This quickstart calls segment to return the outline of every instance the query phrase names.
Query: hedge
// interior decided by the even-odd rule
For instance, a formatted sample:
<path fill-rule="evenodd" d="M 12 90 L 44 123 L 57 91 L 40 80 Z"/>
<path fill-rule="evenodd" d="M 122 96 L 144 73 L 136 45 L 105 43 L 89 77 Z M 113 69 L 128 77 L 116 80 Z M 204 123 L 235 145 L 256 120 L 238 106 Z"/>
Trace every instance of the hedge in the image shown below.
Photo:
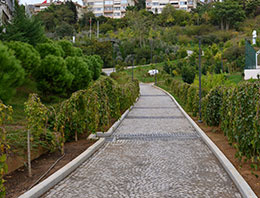
<path fill-rule="evenodd" d="M 98 130 L 104 131 L 112 121 L 118 119 L 123 111 L 130 107 L 138 96 L 139 92 L 139 85 L 137 81 L 132 82 L 129 80 L 122 84 L 119 83 L 115 80 L 109 77 L 102 77 L 90 85 L 87 89 L 78 91 L 72 94 L 70 98 L 62 102 L 56 109 L 57 110 L 52 109 L 49 117 L 45 118 L 49 122 L 47 131 L 56 131 L 59 135 L 59 139 L 58 143 L 62 149 L 65 141 L 69 141 L 73 139 L 77 140 L 79 134 L 83 134 L 87 135 L 91 133 L 94 133 Z M 31 115 L 41 115 L 44 109 L 47 111 L 41 104 L 37 105 L 36 101 L 40 102 L 33 93 L 26 104 L 27 114 L 30 122 L 28 122 L 30 128 L 38 127 L 43 128 L 43 123 L 39 120 L 39 116 L 28 116 Z M 32 107 L 38 107 L 36 108 L 30 108 Z M 33 125 L 29 123 L 35 123 Z"/>
<path fill-rule="evenodd" d="M 210 126 L 220 126 L 229 140 L 231 144 L 233 144 L 237 150 L 236 156 L 240 159 L 245 157 L 253 162 L 260 163 L 260 87 L 260 81 L 243 83 L 244 82 L 232 87 L 213 87 L 208 93 L 204 90 L 202 90 L 202 119 Z M 198 116 L 199 102 L 199 89 L 197 86 L 191 85 L 168 78 L 164 83 L 181 103 L 186 111 L 190 112 L 194 116 Z"/>

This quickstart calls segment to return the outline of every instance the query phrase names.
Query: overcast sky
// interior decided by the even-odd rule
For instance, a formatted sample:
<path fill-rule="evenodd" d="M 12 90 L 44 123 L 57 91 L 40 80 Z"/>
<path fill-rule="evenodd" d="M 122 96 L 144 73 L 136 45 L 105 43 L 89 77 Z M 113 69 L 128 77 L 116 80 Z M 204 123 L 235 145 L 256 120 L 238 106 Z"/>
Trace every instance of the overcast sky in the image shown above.
<path fill-rule="evenodd" d="M 41 3 L 45 1 L 43 0 L 19 0 L 20 4 L 32 4 Z M 73 2 L 77 2 L 82 5 L 82 0 L 73 0 Z M 47 0 L 47 2 L 50 2 L 50 0 Z"/>

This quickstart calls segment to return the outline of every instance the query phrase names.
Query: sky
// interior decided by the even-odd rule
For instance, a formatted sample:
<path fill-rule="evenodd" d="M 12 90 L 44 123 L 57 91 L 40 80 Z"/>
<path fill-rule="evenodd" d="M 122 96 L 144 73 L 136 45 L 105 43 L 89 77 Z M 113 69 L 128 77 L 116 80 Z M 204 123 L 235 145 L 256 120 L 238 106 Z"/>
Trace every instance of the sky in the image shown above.
<path fill-rule="evenodd" d="M 44 0 L 19 0 L 20 4 L 28 4 L 26 5 L 31 4 L 35 4 L 44 2 Z M 73 2 L 77 2 L 82 5 L 82 0 L 72 0 Z M 50 0 L 47 0 L 47 2 L 50 2 Z"/>

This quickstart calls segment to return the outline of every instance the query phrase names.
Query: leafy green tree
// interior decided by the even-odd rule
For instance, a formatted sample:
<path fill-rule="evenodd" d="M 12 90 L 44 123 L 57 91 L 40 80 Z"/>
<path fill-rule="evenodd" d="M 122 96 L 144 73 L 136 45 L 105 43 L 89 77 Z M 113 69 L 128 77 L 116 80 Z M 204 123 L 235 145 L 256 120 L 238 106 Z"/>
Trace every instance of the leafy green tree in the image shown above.
<path fill-rule="evenodd" d="M 230 27 L 233 27 L 238 24 L 236 23 L 242 22 L 245 18 L 245 12 L 242 8 L 242 7 L 237 1 L 233 0 L 226 0 L 222 2 L 216 2 L 211 10 L 211 12 L 212 20 L 216 22 L 219 26 L 220 24 L 221 29 L 224 30 L 224 25 L 226 26 L 226 30 L 229 30 Z"/>
<path fill-rule="evenodd" d="M 66 36 L 73 36 L 74 34 L 74 27 L 71 25 L 65 22 L 62 22 L 56 29 L 56 36 L 60 38 L 64 38 Z"/>
<path fill-rule="evenodd" d="M 48 55 L 52 55 L 56 56 L 63 57 L 65 56 L 65 52 L 63 51 L 62 47 L 53 42 L 48 42 L 50 43 L 42 43 L 37 45 L 36 48 L 36 49 L 39 53 L 42 59 L 46 57 Z"/>
<path fill-rule="evenodd" d="M 91 80 L 91 75 L 92 75 L 88 65 L 84 60 L 82 57 L 70 57 L 70 56 L 66 58 L 66 64 L 68 69 L 74 76 L 70 90 L 73 92 L 82 89 L 86 89 L 92 79 Z"/>
<path fill-rule="evenodd" d="M 71 86 L 74 77 L 71 73 L 67 68 L 66 64 L 62 57 L 58 57 L 53 55 L 48 55 L 42 60 L 41 65 L 37 68 L 35 73 L 34 73 L 37 84 L 38 89 L 42 92 L 43 95 L 48 96 L 53 94 L 56 95 L 65 95 L 65 94 Z"/>
<path fill-rule="evenodd" d="M 108 31 L 114 30 L 114 27 L 112 25 L 105 23 L 103 24 L 101 24 L 100 27 L 100 33 L 106 34 Z"/>
<path fill-rule="evenodd" d="M 245 9 L 247 17 L 248 16 L 256 16 L 260 14 L 260 0 L 249 0 L 246 4 Z"/>
<path fill-rule="evenodd" d="M 7 102 L 14 95 L 16 91 L 16 88 L 20 86 L 23 82 L 25 76 L 25 72 L 20 63 L 15 57 L 12 50 L 8 49 L 8 47 L 4 45 L 0 42 L 0 98 L 3 102 Z"/>
<path fill-rule="evenodd" d="M 21 62 L 21 65 L 24 69 L 28 75 L 32 74 L 33 70 L 40 65 L 41 62 L 40 55 L 36 49 L 31 45 L 27 43 L 25 43 L 18 41 L 12 41 L 6 44 L 9 48 L 13 50 L 14 52 L 15 57 Z"/>
<path fill-rule="evenodd" d="M 112 43 L 108 41 L 100 42 L 98 40 L 92 39 L 86 39 L 85 38 L 84 43 L 77 44 L 82 50 L 85 55 L 99 55 L 103 61 L 104 63 L 104 67 L 112 67 L 113 63 L 112 55 L 113 53 L 113 48 Z"/>
<path fill-rule="evenodd" d="M 14 2 L 16 2 L 14 15 L 12 21 L 6 27 L 5 26 L 6 30 L 5 32 L 0 31 L 0 40 L 7 41 L 20 41 L 28 43 L 34 46 L 38 43 L 40 43 L 46 41 L 46 39 L 43 28 L 40 21 L 36 18 L 34 16 L 30 18 L 30 17 L 26 15 L 24 6 L 22 5 L 18 5 L 17 1 Z"/>

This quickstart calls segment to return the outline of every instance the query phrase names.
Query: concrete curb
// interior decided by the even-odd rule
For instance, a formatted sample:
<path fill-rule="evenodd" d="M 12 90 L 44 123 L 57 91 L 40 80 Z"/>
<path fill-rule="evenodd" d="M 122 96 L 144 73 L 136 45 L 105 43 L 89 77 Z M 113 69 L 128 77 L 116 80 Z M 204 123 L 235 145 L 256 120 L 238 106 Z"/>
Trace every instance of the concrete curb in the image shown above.
<path fill-rule="evenodd" d="M 137 101 L 139 100 L 139 97 L 138 97 L 135 102 L 130 108 L 126 110 L 122 116 L 117 120 L 107 132 L 97 132 L 96 135 L 98 137 L 108 137 L 112 135 L 116 129 L 117 129 L 124 119 L 132 109 Z"/>
<path fill-rule="evenodd" d="M 96 143 L 91 146 L 85 151 L 77 157 L 62 168 L 34 187 L 20 196 L 18 197 L 21 198 L 36 198 L 41 196 L 58 183 L 66 177 L 78 167 L 92 155 L 105 143 L 105 138 L 100 138 Z"/>
<path fill-rule="evenodd" d="M 233 181 L 244 198 L 257 198 L 257 196 L 256 195 L 248 184 L 236 169 L 232 164 L 220 150 L 211 140 L 204 132 L 192 119 L 183 109 L 171 94 L 165 90 L 161 88 L 154 85 L 152 86 L 164 92 L 170 96 L 170 97 L 175 103 L 184 115 L 189 121 L 199 134 L 203 140 L 208 146 L 217 158 L 229 175 Z"/>

